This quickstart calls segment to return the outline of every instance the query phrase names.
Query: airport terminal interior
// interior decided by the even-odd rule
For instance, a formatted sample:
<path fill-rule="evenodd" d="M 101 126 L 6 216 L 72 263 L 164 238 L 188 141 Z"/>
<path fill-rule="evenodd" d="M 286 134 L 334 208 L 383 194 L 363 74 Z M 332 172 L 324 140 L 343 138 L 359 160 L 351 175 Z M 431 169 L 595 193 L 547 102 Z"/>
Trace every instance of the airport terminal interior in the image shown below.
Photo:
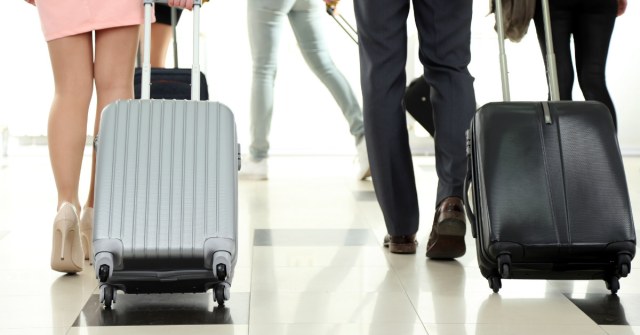
<path fill-rule="evenodd" d="M 45 146 L 16 147 L 0 171 L 0 334 L 234 334 L 238 335 L 313 334 L 349 335 L 362 334 L 406 334 L 437 335 L 506 334 L 621 335 L 640 334 L 640 268 L 634 260 L 629 276 L 620 280 L 620 289 L 617 295 L 610 294 L 602 280 L 584 281 L 504 280 L 498 293 L 493 292 L 478 269 L 474 240 L 469 233 L 466 237 L 467 254 L 455 261 L 432 261 L 425 257 L 426 240 L 431 226 L 436 179 L 434 161 L 430 156 L 416 156 L 414 160 L 421 210 L 418 252 L 414 255 L 391 254 L 381 244 L 386 231 L 371 181 L 357 181 L 353 174 L 353 156 L 277 156 L 270 159 L 269 181 L 239 181 L 239 248 L 230 300 L 221 308 L 213 300 L 212 293 L 131 295 L 119 293 L 111 310 L 101 308 L 95 270 L 86 261 L 84 270 L 76 275 L 66 275 L 52 271 L 49 266 L 52 228 L 56 197 Z M 634 210 L 640 207 L 640 158 L 627 157 L 625 163 Z M 89 176 L 82 174 L 85 185 Z"/>
<path fill-rule="evenodd" d="M 335 101 L 303 62 L 290 29 L 283 38 L 280 67 L 277 79 L 268 181 L 238 181 L 238 259 L 228 301 L 223 307 L 214 302 L 212 292 L 180 294 L 118 294 L 110 311 L 100 305 L 98 282 L 93 266 L 86 260 L 83 271 L 71 276 L 50 270 L 53 219 L 57 197 L 46 144 L 46 120 L 53 92 L 48 56 L 35 9 L 18 1 L 9 1 L 7 11 L 12 16 L 0 23 L 1 31 L 21 31 L 4 36 L 1 44 L 28 48 L 18 53 L 1 51 L 2 79 L 12 78 L 0 92 L 0 142 L 0 335 L 156 334 L 283 335 L 625 335 L 640 334 L 640 264 L 634 259 L 629 276 L 621 279 L 618 294 L 611 294 L 602 280 L 504 280 L 498 294 L 493 292 L 479 270 L 474 239 L 467 229 L 465 256 L 451 261 L 427 260 L 425 250 L 433 218 L 437 180 L 432 139 L 408 118 L 408 123 L 420 208 L 419 246 L 416 255 L 391 254 L 381 243 L 387 232 L 371 179 L 360 181 L 355 176 L 357 163 L 354 141 Z M 215 1 L 203 7 L 202 66 L 209 82 L 211 99 L 226 102 L 234 113 L 243 153 L 248 150 L 250 53 L 246 39 L 246 1 Z M 633 35 L 640 20 L 638 5 L 630 0 L 628 12 L 617 23 L 610 55 L 609 88 L 618 109 L 619 135 L 637 234 L 640 208 L 640 112 L 637 102 L 640 48 Z M 496 41 L 492 17 L 488 15 L 488 1 L 474 1 L 474 12 L 471 71 L 474 76 L 478 105 L 501 99 Z M 533 28 L 520 44 L 508 43 L 513 100 L 545 100 L 546 78 Z M 358 48 L 328 16 L 326 22 L 333 59 L 359 94 Z M 189 37 L 191 18 L 187 12 L 178 27 L 182 43 L 180 49 L 183 68 L 190 66 Z M 420 75 L 414 28 L 409 28 L 408 80 Z M 88 139 L 81 178 L 81 200 L 87 196 L 91 147 Z M 345 17 L 353 22 L 352 0 L 343 0 Z"/>

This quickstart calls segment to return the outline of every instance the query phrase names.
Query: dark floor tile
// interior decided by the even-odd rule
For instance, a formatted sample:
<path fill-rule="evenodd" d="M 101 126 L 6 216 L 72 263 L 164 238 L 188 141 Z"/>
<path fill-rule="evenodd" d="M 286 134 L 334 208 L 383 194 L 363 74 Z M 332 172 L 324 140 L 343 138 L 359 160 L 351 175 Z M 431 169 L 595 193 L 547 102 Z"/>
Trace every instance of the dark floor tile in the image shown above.
<path fill-rule="evenodd" d="M 619 292 L 620 295 L 604 294 L 589 294 L 577 296 L 573 296 L 570 294 L 565 294 L 571 301 L 595 322 L 600 325 L 623 325 L 640 326 L 640 294 L 626 294 Z"/>
<path fill-rule="evenodd" d="M 75 321 L 72 327 L 115 326 L 171 325 L 248 324 L 249 318 L 249 293 L 232 293 L 230 300 L 226 302 L 224 307 L 219 307 L 210 293 L 182 294 L 117 294 L 116 302 L 111 310 L 104 310 L 99 301 L 99 295 L 92 295 Z"/>
<path fill-rule="evenodd" d="M 377 241 L 371 230 L 367 229 L 256 229 L 254 235 L 254 246 L 374 246 L 378 245 Z"/>

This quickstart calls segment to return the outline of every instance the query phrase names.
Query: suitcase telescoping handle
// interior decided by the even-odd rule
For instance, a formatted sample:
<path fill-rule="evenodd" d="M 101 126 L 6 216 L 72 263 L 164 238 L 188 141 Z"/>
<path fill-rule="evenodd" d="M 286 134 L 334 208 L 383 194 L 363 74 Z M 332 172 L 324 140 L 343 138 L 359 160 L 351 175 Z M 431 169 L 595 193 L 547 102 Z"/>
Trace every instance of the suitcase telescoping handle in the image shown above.
<path fill-rule="evenodd" d="M 356 44 L 358 44 L 358 35 L 357 31 L 341 14 L 336 12 L 334 7 L 327 5 L 326 10 L 327 14 L 331 16 L 335 21 Z M 340 19 L 339 21 L 336 17 L 337 14 Z"/>
<path fill-rule="evenodd" d="M 153 3 L 167 3 L 167 0 L 143 0 L 145 8 L 144 31 L 144 36 L 142 74 L 141 99 L 150 99 L 150 79 L 151 71 L 150 56 L 151 38 L 147 38 L 151 35 L 151 27 Z M 203 0 L 193 0 L 193 62 L 191 76 L 191 100 L 200 101 L 200 72 L 199 57 L 200 11 Z"/>
<path fill-rule="evenodd" d="M 177 10 L 174 6 L 171 9 L 171 23 L 173 42 L 174 69 L 178 69 L 179 66 L 178 57 L 177 32 Z"/>
<path fill-rule="evenodd" d="M 559 90 L 557 74 L 557 70 L 554 51 L 549 6 L 549 0 L 541 0 L 545 35 L 545 43 L 547 47 L 546 61 L 547 65 L 547 72 L 551 101 L 559 101 Z M 510 101 L 510 94 L 507 63 L 504 42 L 505 38 L 502 0 L 495 0 L 495 14 L 498 31 L 498 36 L 500 55 L 500 64 L 502 83 L 503 101 Z"/>

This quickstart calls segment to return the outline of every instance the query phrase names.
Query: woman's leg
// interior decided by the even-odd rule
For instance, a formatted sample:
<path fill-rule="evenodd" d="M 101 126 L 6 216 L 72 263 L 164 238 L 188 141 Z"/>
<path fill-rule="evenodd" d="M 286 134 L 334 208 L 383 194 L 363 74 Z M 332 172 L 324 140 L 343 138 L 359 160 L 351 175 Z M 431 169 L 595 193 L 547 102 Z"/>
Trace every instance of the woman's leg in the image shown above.
<path fill-rule="evenodd" d="M 84 147 L 86 142 L 87 126 L 87 115 L 93 89 L 93 49 L 91 32 L 52 40 L 48 44 L 54 79 L 55 92 L 48 123 L 48 138 L 50 159 L 58 193 L 58 208 L 63 202 L 68 202 L 74 205 L 79 214 L 80 206 L 78 195 L 79 181 Z"/>
<path fill-rule="evenodd" d="M 113 28 L 96 31 L 95 52 L 95 61 L 94 66 L 97 100 L 97 107 L 94 128 L 94 136 L 98 135 L 101 112 L 108 104 L 120 99 L 133 99 L 133 78 L 139 25 Z M 91 181 L 86 206 L 92 208 L 94 201 L 94 186 L 96 153 L 94 149 L 92 164 Z"/>
<path fill-rule="evenodd" d="M 555 53 L 559 91 L 561 100 L 572 100 L 572 93 L 574 81 L 574 76 L 571 49 L 571 35 L 574 29 L 575 1 L 550 1 L 550 10 L 553 45 Z M 547 68 L 547 49 L 545 39 L 541 4 L 538 0 L 534 17 L 535 27 L 545 65 Z"/>
<path fill-rule="evenodd" d="M 56 271 L 71 273 L 82 271 L 83 265 L 82 249 L 77 214 L 81 211 L 78 195 L 79 181 L 84 148 L 86 141 L 87 116 L 93 88 L 93 49 L 91 32 L 52 40 L 48 44 L 54 79 L 55 92 L 48 123 L 48 139 L 51 164 L 58 194 L 57 214 L 54 220 L 51 259 L 51 268 Z"/>
<path fill-rule="evenodd" d="M 152 40 L 151 41 L 151 57 L 150 59 L 152 67 L 163 68 L 165 67 L 166 57 L 172 37 L 173 32 L 171 26 L 159 23 L 152 24 L 151 33 Z"/>
<path fill-rule="evenodd" d="M 351 134 L 356 138 L 356 144 L 364 135 L 362 110 L 352 89 L 347 80 L 335 65 L 328 51 L 323 32 L 323 21 L 321 15 L 326 15 L 323 10 L 324 6 L 323 2 L 312 0 L 299 0 L 289 14 L 289 19 L 297 40 L 300 49 L 305 60 L 311 69 L 328 89 L 341 109 L 349 124 Z"/>
<path fill-rule="evenodd" d="M 581 11 L 577 16 L 576 28 L 574 34 L 576 65 L 578 80 L 585 99 L 598 101 L 604 103 L 610 111 L 615 125 L 617 125 L 615 108 L 607 88 L 605 70 L 609 46 L 615 23 L 617 10 L 617 0 L 605 0 L 589 1 L 585 0 Z"/>
<path fill-rule="evenodd" d="M 250 117 L 250 127 L 251 141 L 249 150 L 252 159 L 258 161 L 268 157 L 269 145 L 268 138 L 270 131 L 274 101 L 274 85 L 277 69 L 278 49 L 283 22 L 286 14 L 289 11 L 291 0 L 248 0 L 247 9 L 249 39 L 253 63 L 253 74 L 251 90 Z"/>

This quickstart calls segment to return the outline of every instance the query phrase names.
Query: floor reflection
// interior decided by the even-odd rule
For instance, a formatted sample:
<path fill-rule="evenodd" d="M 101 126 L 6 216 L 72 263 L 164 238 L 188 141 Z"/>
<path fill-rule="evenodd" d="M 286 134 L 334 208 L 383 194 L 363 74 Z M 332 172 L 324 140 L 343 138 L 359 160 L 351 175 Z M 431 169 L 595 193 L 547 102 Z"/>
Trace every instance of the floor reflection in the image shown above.
<path fill-rule="evenodd" d="M 575 296 L 570 294 L 565 294 L 570 300 L 595 322 L 600 325 L 627 325 L 640 326 L 640 295 L 636 294 L 625 294 L 621 295 L 605 294 L 583 294 Z"/>
<path fill-rule="evenodd" d="M 129 326 L 152 325 L 182 325 L 229 324 L 248 324 L 249 302 L 249 293 L 232 293 L 231 300 L 227 301 L 223 307 L 219 307 L 213 300 L 211 293 L 188 294 L 123 294 L 119 293 L 116 298 L 116 302 L 111 310 L 105 310 L 99 302 L 99 295 L 95 294 L 90 298 L 73 325 L 73 327 L 102 326 Z"/>

